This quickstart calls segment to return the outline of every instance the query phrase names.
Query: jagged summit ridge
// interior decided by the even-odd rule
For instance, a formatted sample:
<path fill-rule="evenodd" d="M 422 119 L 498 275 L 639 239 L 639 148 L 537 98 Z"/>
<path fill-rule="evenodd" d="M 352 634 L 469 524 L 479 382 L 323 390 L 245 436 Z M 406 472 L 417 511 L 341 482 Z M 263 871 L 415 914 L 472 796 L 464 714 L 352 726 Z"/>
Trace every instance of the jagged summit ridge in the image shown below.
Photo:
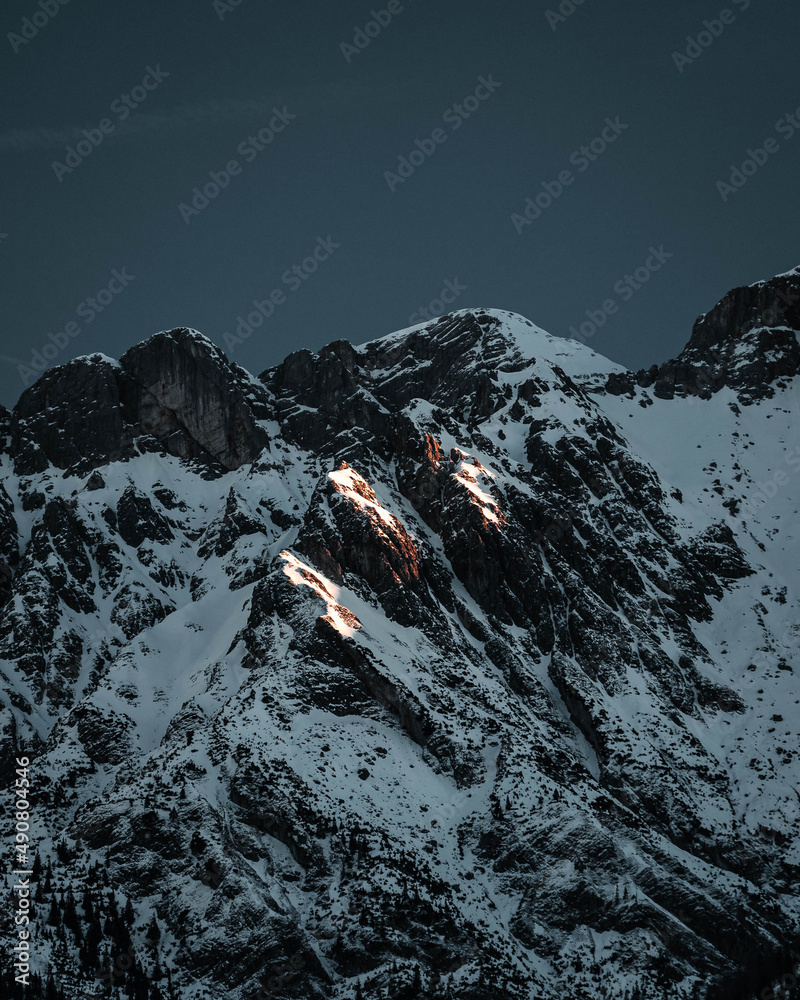
<path fill-rule="evenodd" d="M 262 382 L 279 399 L 288 384 L 313 403 L 314 392 L 381 397 L 383 406 L 401 406 L 414 391 L 436 406 L 436 383 L 465 388 L 466 381 L 475 377 L 485 398 L 491 373 L 539 359 L 588 386 L 600 379 L 612 394 L 634 394 L 637 387 L 651 390 L 655 396 L 694 395 L 706 398 L 726 385 L 737 392 L 742 402 L 773 393 L 773 383 L 800 370 L 800 268 L 772 279 L 732 290 L 708 313 L 698 318 L 686 348 L 678 358 L 634 375 L 576 343 L 552 337 L 521 316 L 498 310 L 461 310 L 434 321 L 355 346 L 338 340 L 317 352 L 299 351 L 256 379 L 228 359 L 206 336 L 185 327 L 157 334 L 130 349 L 118 362 L 97 353 L 51 370 L 23 394 L 8 418 L 12 454 L 21 469 L 42 469 L 49 461 L 65 469 L 77 463 L 100 464 L 129 456 L 152 442 L 181 457 L 200 459 L 228 469 L 254 460 L 265 440 L 262 422 L 270 417 Z M 313 368 L 317 372 L 312 393 L 301 392 Z M 478 418 L 488 399 L 476 404 Z"/>
<path fill-rule="evenodd" d="M 52 369 L 23 394 L 9 417 L 11 452 L 19 472 L 41 470 L 50 462 L 65 470 L 77 465 L 89 467 L 131 457 L 140 449 L 163 448 L 177 457 L 199 459 L 227 469 L 255 459 L 266 441 L 263 423 L 273 417 L 287 391 L 293 392 L 296 405 L 319 407 L 328 416 L 339 417 L 343 407 L 363 407 L 380 399 L 381 406 L 396 410 L 415 394 L 435 405 L 451 405 L 454 391 L 466 395 L 469 381 L 477 379 L 476 420 L 487 404 L 488 380 L 492 371 L 523 364 L 533 349 L 542 348 L 551 358 L 573 363 L 576 355 L 592 353 L 552 338 L 523 318 L 497 312 L 464 310 L 422 328 L 388 336 L 356 348 L 341 340 L 323 347 L 318 354 L 300 350 L 256 379 L 232 362 L 206 336 L 184 328 L 158 333 L 127 351 L 118 362 L 98 353 Z M 269 406 L 269 392 L 276 398 L 275 406 Z"/>

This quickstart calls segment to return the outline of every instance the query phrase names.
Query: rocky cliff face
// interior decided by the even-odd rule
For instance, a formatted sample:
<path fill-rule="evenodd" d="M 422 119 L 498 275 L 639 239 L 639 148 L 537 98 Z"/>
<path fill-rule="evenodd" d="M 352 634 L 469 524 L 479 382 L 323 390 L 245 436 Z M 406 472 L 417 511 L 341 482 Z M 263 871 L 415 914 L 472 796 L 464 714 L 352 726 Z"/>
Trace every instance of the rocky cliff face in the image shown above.
<path fill-rule="evenodd" d="M 800 326 L 800 267 L 770 280 L 732 290 L 708 313 L 698 318 L 687 346 L 677 359 L 635 374 L 627 373 L 609 379 L 609 390 L 616 393 L 634 392 L 634 387 L 651 388 L 659 398 L 694 395 L 704 398 L 725 387 L 735 390 L 741 403 L 746 404 L 774 394 L 776 385 L 782 388 L 782 380 L 795 376 L 800 370 L 800 348 L 797 337 Z"/>
<path fill-rule="evenodd" d="M 0 692 L 4 760 L 31 756 L 42 870 L 35 878 L 37 961 L 71 997 L 117 985 L 150 1000 L 175 997 L 415 997 L 745 997 L 791 969 L 800 908 L 800 691 L 797 684 L 798 568 L 787 552 L 798 538 L 797 315 L 795 273 L 730 294 L 697 324 L 682 358 L 638 379 L 580 345 L 555 339 L 514 314 L 469 309 L 356 348 L 345 341 L 294 354 L 256 379 L 231 363 L 206 338 L 185 329 L 158 334 L 114 361 L 97 355 L 51 371 L 25 393 L 10 416 L 0 468 Z M 695 374 L 715 361 L 720 376 L 701 392 Z"/>
<path fill-rule="evenodd" d="M 264 415 L 264 390 L 249 374 L 234 365 L 207 339 L 189 329 L 177 329 L 151 338 L 128 351 L 118 363 L 100 354 L 81 358 L 48 372 L 22 395 L 11 416 L 11 454 L 17 474 L 40 472 L 49 467 L 86 470 L 113 461 L 129 459 L 144 450 L 154 450 L 185 459 L 197 459 L 233 469 L 257 457 L 266 440 L 257 418 Z"/>

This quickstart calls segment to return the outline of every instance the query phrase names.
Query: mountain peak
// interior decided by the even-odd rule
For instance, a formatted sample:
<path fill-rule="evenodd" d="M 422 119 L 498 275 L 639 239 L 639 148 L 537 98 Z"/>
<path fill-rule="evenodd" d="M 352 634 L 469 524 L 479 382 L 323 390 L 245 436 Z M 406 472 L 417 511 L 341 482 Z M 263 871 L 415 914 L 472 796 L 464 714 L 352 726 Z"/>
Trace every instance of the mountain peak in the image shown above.
<path fill-rule="evenodd" d="M 266 439 L 254 411 L 259 402 L 242 370 L 229 364 L 223 352 L 206 337 L 196 331 L 180 328 L 156 334 L 129 349 L 118 362 L 101 354 L 80 357 L 47 372 L 21 396 L 11 415 L 11 453 L 18 471 L 40 471 L 50 464 L 63 469 L 107 464 L 156 447 L 183 458 L 209 460 L 231 469 L 256 457 Z"/>
<path fill-rule="evenodd" d="M 800 332 L 800 268 L 795 268 L 790 272 L 746 286 L 737 287 L 726 294 L 711 311 L 700 316 L 695 324 L 687 349 L 701 351 L 713 345 L 724 345 L 732 341 L 743 340 L 752 330 L 782 328 Z"/>
<path fill-rule="evenodd" d="M 450 358 L 459 358 L 468 353 L 479 358 L 489 367 L 512 370 L 510 366 L 542 360 L 559 367 L 572 377 L 620 370 L 619 366 L 595 353 L 591 348 L 579 342 L 553 336 L 520 314 L 494 308 L 475 308 L 456 311 L 419 325 L 398 331 L 358 346 L 355 351 L 365 354 L 367 363 L 381 370 L 414 359 L 447 363 Z"/>
<path fill-rule="evenodd" d="M 696 396 L 707 399 L 714 393 L 726 387 L 736 392 L 740 403 L 747 405 L 758 399 L 771 397 L 783 379 L 792 377 L 800 371 L 800 267 L 767 280 L 732 289 L 708 312 L 698 317 L 687 345 L 677 358 L 634 375 L 612 376 L 607 386 L 611 392 L 634 392 L 634 383 L 643 388 L 652 387 L 657 397 Z"/>
<path fill-rule="evenodd" d="M 162 351 L 168 349 L 171 343 L 197 356 L 205 355 L 211 357 L 224 359 L 225 355 L 207 336 L 194 329 L 185 326 L 157 332 L 135 345 L 120 358 L 120 363 L 124 365 L 125 356 L 134 350 L 145 349 L 152 351 Z"/>

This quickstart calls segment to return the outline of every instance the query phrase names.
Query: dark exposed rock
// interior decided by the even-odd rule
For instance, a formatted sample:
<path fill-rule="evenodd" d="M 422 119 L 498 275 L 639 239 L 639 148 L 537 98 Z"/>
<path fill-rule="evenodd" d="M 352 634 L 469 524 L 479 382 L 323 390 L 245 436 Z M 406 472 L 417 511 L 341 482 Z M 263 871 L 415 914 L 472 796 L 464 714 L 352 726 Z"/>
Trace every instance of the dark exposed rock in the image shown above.
<path fill-rule="evenodd" d="M 18 474 L 30 474 L 45 469 L 50 464 L 63 469 L 75 467 L 91 468 L 135 456 L 137 442 L 147 449 L 149 438 L 170 454 L 187 459 L 202 459 L 231 469 L 256 458 L 267 439 L 257 420 L 266 413 L 264 392 L 239 366 L 230 365 L 220 350 L 202 336 L 184 328 L 157 335 L 129 350 L 118 363 L 100 355 L 81 358 L 46 372 L 38 382 L 23 393 L 13 411 L 11 425 L 11 452 Z"/>
<path fill-rule="evenodd" d="M 12 580 L 15 568 L 19 561 L 18 530 L 13 511 L 13 504 L 3 485 L 0 483 L 0 608 L 10 598 L 12 591 Z"/>
<path fill-rule="evenodd" d="M 132 746 L 128 733 L 131 724 L 113 714 L 103 713 L 93 709 L 78 708 L 72 713 L 69 722 L 76 726 L 78 737 L 82 744 L 89 759 L 99 764 L 118 764 L 131 756 Z"/>
<path fill-rule="evenodd" d="M 100 354 L 73 361 L 48 371 L 32 386 L 23 392 L 12 413 L 11 453 L 18 473 L 24 475 L 42 471 L 50 465 L 65 469 L 84 460 L 99 465 L 132 455 L 132 414 L 125 404 L 121 383 L 127 382 L 116 364 Z"/>
<path fill-rule="evenodd" d="M 85 489 L 89 491 L 94 491 L 105 488 L 105 482 L 98 470 L 95 470 L 88 479 L 86 483 Z"/>
<path fill-rule="evenodd" d="M 232 487 L 228 494 L 224 514 L 221 520 L 211 525 L 204 534 L 198 547 L 198 554 L 205 559 L 212 553 L 220 557 L 231 551 L 237 540 L 247 535 L 265 534 L 264 524 L 249 512 Z"/>
<path fill-rule="evenodd" d="M 226 468 L 233 469 L 256 458 L 266 442 L 266 434 L 257 423 L 258 417 L 265 414 L 263 393 L 242 369 L 228 363 L 223 353 L 204 337 L 184 328 L 152 338 L 133 348 L 120 358 L 120 365 L 136 386 L 133 405 L 137 424 L 144 433 L 152 434 L 169 453 L 185 458 L 210 456 Z"/>
<path fill-rule="evenodd" d="M 676 359 L 637 373 L 612 374 L 608 379 L 605 389 L 612 394 L 634 393 L 634 384 L 644 388 L 652 387 L 653 394 L 658 398 L 671 399 L 676 396 L 696 396 L 707 398 L 727 385 L 737 392 L 742 404 L 773 395 L 775 381 L 794 376 L 800 369 L 800 268 L 791 272 L 754 285 L 733 289 L 709 312 L 698 318 L 687 346 Z"/>
<path fill-rule="evenodd" d="M 119 626 L 127 638 L 130 639 L 164 619 L 173 609 L 163 604 L 155 595 L 148 592 L 137 580 L 131 584 L 124 586 L 117 592 L 111 617 L 111 622 Z"/>
<path fill-rule="evenodd" d="M 341 582 L 350 574 L 365 581 L 374 591 L 392 618 L 408 623 L 429 615 L 424 565 L 416 544 L 400 520 L 381 506 L 368 482 L 345 462 L 340 462 L 335 474 L 325 477 L 317 487 L 295 546 L 298 552 L 305 555 L 331 579 Z"/>
<path fill-rule="evenodd" d="M 149 498 L 139 491 L 131 484 L 124 492 L 117 503 L 116 512 L 116 522 L 117 530 L 124 541 L 136 549 L 146 540 L 166 543 L 173 539 L 174 535 L 166 519 L 155 510 Z"/>

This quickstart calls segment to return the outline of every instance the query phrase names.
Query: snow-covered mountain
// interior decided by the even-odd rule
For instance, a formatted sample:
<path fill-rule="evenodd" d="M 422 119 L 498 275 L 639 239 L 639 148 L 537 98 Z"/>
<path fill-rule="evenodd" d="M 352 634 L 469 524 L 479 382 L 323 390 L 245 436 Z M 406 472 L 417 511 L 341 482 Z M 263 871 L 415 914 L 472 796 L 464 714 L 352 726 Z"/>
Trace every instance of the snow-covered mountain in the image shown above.
<path fill-rule="evenodd" d="M 0 700 L 5 781 L 13 784 L 15 757 L 30 757 L 31 830 L 37 861 L 31 963 L 53 995 L 164 998 L 575 998 L 748 997 L 793 974 L 800 947 L 800 566 L 800 275 L 799 270 L 730 293 L 699 321 L 679 358 L 634 374 L 507 311 L 463 310 L 357 347 L 338 339 L 316 353 L 303 350 L 254 378 L 194 330 L 160 332 L 115 360 L 95 354 L 49 371 L 0 417 Z M 0 985 L 16 996 L 9 969 Z"/>

